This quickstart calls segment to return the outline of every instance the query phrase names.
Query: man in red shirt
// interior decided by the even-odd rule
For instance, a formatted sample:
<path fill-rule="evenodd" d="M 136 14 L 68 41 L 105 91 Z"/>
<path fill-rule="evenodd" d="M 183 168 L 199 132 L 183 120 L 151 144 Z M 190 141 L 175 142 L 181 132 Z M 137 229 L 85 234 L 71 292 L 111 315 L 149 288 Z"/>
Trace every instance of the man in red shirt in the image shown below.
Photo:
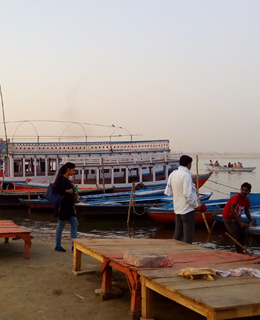
<path fill-rule="evenodd" d="M 235 239 L 242 245 L 244 245 L 245 239 L 245 228 L 256 224 L 252 220 L 249 210 L 250 206 L 250 200 L 247 196 L 251 191 L 251 184 L 246 182 L 241 185 L 241 192 L 232 196 L 226 204 L 222 214 L 223 216 L 225 226 L 227 230 L 233 237 Z M 243 210 L 244 210 L 247 217 L 250 223 L 241 223 L 241 214 Z M 243 249 L 236 244 L 236 251 L 239 253 L 243 253 Z"/>

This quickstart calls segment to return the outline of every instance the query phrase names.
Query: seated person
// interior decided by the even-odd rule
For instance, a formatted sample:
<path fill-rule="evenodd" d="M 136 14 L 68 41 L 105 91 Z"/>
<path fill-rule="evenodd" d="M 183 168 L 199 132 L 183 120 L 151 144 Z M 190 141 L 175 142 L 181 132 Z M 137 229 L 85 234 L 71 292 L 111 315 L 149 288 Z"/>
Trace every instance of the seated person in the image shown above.
<path fill-rule="evenodd" d="M 216 160 L 214 166 L 219 166 L 219 164 L 218 160 Z"/>

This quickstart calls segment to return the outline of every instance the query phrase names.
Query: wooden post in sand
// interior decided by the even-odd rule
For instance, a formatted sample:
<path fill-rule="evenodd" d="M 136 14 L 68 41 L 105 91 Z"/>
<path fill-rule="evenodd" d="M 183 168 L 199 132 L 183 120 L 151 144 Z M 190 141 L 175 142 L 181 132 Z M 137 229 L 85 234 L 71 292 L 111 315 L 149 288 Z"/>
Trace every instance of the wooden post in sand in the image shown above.
<path fill-rule="evenodd" d="M 201 202 L 199 196 L 199 181 L 198 166 L 198 155 L 196 155 L 196 164 L 197 180 L 196 178 L 197 186 L 196 184 L 197 188 L 197 196 L 199 205 L 201 205 Z M 211 231 L 209 227 L 208 223 L 206 219 L 205 213 L 203 212 L 201 213 L 205 224 L 207 229 L 208 233 L 211 233 Z"/>
<path fill-rule="evenodd" d="M 129 224 L 130 219 L 130 215 L 132 204 L 133 195 L 135 186 L 135 182 L 132 182 L 131 195 L 129 205 L 128 213 L 127 224 Z"/>

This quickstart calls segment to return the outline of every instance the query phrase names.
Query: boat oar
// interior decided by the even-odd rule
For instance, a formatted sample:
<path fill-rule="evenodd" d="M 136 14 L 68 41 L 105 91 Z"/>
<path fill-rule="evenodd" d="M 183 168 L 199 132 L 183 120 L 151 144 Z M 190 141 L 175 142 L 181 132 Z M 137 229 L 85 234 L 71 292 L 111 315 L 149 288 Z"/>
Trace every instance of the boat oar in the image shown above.
<path fill-rule="evenodd" d="M 197 180 L 197 196 L 199 205 L 201 205 L 201 202 L 199 196 L 199 182 L 198 167 L 198 155 L 196 155 L 196 165 L 197 177 L 196 182 Z M 201 213 L 205 224 L 207 229 L 208 233 L 211 233 L 211 231 L 208 224 L 206 217 L 204 212 Z"/>
<path fill-rule="evenodd" d="M 228 233 L 226 232 L 225 231 L 225 235 L 229 237 L 231 240 L 243 250 L 251 256 L 255 256 L 255 255 L 251 253 L 242 245 Z"/>

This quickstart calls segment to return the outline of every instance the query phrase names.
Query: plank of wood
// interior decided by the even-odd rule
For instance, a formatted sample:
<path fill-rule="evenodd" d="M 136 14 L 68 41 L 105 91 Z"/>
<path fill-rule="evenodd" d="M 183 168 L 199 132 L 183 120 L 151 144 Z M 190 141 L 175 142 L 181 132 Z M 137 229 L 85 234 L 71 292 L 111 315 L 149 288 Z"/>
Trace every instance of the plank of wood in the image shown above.
<path fill-rule="evenodd" d="M 184 289 L 178 290 L 179 293 L 186 297 L 203 304 L 209 306 L 214 309 L 218 309 L 223 310 L 227 309 L 253 305 L 260 305 L 260 288 L 259 281 L 253 283 L 241 283 L 226 286 L 214 287 L 199 288 L 189 289 Z"/>
<path fill-rule="evenodd" d="M 248 284 L 253 284 L 257 282 L 260 286 L 260 279 L 258 278 L 248 276 L 240 277 L 230 277 L 224 278 L 220 276 L 217 276 L 214 281 L 210 281 L 203 279 L 199 279 L 191 280 L 179 277 L 173 278 L 168 278 L 156 279 L 157 283 L 164 286 L 168 289 L 174 291 L 182 290 L 186 289 L 209 288 L 215 287 L 215 288 L 219 289 L 219 287 L 223 287 L 223 291 L 225 286 L 230 286 Z"/>

